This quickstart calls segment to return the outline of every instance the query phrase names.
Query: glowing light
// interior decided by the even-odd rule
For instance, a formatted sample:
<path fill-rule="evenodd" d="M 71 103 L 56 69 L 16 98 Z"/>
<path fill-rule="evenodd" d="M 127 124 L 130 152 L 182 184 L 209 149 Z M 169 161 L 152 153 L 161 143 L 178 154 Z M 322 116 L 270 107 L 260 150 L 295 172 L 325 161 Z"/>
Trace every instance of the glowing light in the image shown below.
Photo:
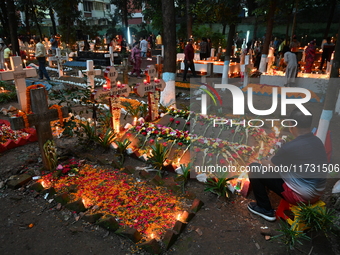
<path fill-rule="evenodd" d="M 133 123 L 133 126 L 136 126 L 137 124 L 137 117 L 134 117 L 133 121 L 132 125 Z"/>
<path fill-rule="evenodd" d="M 177 221 L 180 221 L 181 217 L 181 214 L 179 213 L 176 218 Z"/>
<path fill-rule="evenodd" d="M 44 181 L 42 181 L 41 184 L 43 187 L 44 188 L 48 188 L 48 186 L 46 182 Z"/>
<path fill-rule="evenodd" d="M 152 238 L 150 239 L 154 239 L 155 236 L 154 233 L 151 233 L 150 237 Z"/>

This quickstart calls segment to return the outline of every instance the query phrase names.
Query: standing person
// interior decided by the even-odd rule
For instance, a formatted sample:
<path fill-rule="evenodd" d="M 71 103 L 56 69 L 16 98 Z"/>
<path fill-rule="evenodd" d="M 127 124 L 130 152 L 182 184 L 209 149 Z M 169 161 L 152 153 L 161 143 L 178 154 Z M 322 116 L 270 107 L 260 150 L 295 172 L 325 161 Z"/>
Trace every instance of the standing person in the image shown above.
<path fill-rule="evenodd" d="M 185 67 L 183 75 L 183 82 L 187 82 L 186 78 L 189 67 L 194 77 L 198 77 L 196 75 L 194 63 L 194 52 L 193 43 L 194 43 L 193 39 L 189 39 L 187 44 L 184 50 L 184 56 L 185 54 L 184 63 Z"/>
<path fill-rule="evenodd" d="M 56 53 L 56 49 L 58 48 L 59 44 L 59 38 L 61 38 L 57 35 L 52 35 L 51 39 L 50 40 L 51 47 L 52 53 L 53 54 L 55 55 Z"/>
<path fill-rule="evenodd" d="M 0 38 L 0 69 L 5 69 L 5 65 L 3 64 L 5 63 L 4 58 L 4 50 L 6 49 L 6 45 L 2 38 Z"/>
<path fill-rule="evenodd" d="M 297 60 L 296 54 L 292 53 L 288 47 L 285 47 L 283 51 L 284 53 L 284 61 L 286 64 L 287 65 L 285 75 L 285 82 L 284 86 L 287 87 L 291 87 L 291 83 L 294 83 L 296 78 L 298 69 Z"/>
<path fill-rule="evenodd" d="M 207 58 L 208 52 L 208 45 L 207 38 L 203 37 L 202 38 L 202 42 L 201 40 L 199 47 L 200 45 L 200 60 L 205 60 Z"/>
<path fill-rule="evenodd" d="M 10 56 L 12 56 L 12 45 L 10 44 L 5 48 L 4 53 L 4 62 L 7 63 L 8 68 L 11 69 Z"/>
<path fill-rule="evenodd" d="M 159 31 L 158 34 L 156 38 L 156 42 L 157 48 L 160 48 L 162 44 L 162 37 Z"/>
<path fill-rule="evenodd" d="M 35 48 L 36 46 L 35 52 L 35 56 L 38 61 L 39 67 L 39 79 L 43 79 L 43 76 L 45 76 L 47 80 L 50 80 L 50 78 L 47 72 L 45 67 L 46 61 L 46 50 L 44 45 L 40 42 L 40 38 L 36 38 L 35 41 L 36 43 Z"/>
<path fill-rule="evenodd" d="M 146 57 L 146 55 L 148 48 L 148 43 L 145 39 L 145 37 L 142 37 L 142 40 L 140 41 L 141 57 Z"/>
<path fill-rule="evenodd" d="M 120 43 L 121 47 L 121 53 L 126 53 L 127 47 L 126 39 L 123 37 L 121 41 L 121 45 Z"/>
<path fill-rule="evenodd" d="M 140 45 L 137 41 L 134 46 L 132 50 L 131 51 L 131 61 L 133 64 L 133 69 L 129 75 L 132 76 L 135 72 L 137 76 L 137 78 L 142 78 L 140 77 L 141 65 L 142 60 L 141 58 L 141 54 Z"/>
<path fill-rule="evenodd" d="M 305 71 L 306 73 L 310 73 L 312 72 L 312 68 L 314 61 L 316 53 L 316 50 L 315 41 L 311 41 L 305 50 L 305 63 L 306 61 L 305 67 Z"/>
<path fill-rule="evenodd" d="M 253 163 L 249 166 L 256 171 L 262 167 L 267 166 L 279 167 L 288 166 L 300 171 L 279 172 L 273 176 L 265 176 L 258 172 L 252 171 L 249 175 L 250 182 L 255 196 L 256 202 L 252 202 L 248 204 L 249 211 L 269 221 L 276 221 L 275 212 L 272 207 L 267 192 L 267 188 L 273 191 L 289 203 L 295 205 L 299 203 L 312 204 L 317 202 L 320 198 L 326 186 L 326 179 L 327 173 L 315 171 L 307 166 L 313 165 L 316 169 L 328 164 L 325 148 L 321 140 L 310 131 L 312 123 L 312 115 L 305 115 L 296 107 L 291 113 L 289 118 L 296 121 L 296 123 L 291 123 L 289 130 L 295 138 L 295 139 L 283 145 L 269 161 L 264 159 L 257 163 Z"/>
<path fill-rule="evenodd" d="M 326 63 L 329 62 L 330 62 L 332 54 L 335 48 L 335 43 L 334 45 L 331 41 L 331 37 L 328 37 L 326 43 L 323 44 L 322 49 L 323 50 L 322 53 L 321 61 L 319 69 L 322 71 L 323 70 L 323 66 L 326 59 Z"/>

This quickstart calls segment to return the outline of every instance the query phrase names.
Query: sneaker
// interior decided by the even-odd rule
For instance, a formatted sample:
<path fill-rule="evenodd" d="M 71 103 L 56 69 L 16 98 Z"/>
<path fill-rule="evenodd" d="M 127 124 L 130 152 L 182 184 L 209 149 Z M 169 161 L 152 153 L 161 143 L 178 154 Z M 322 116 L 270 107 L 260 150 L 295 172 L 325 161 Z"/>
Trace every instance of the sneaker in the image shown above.
<path fill-rule="evenodd" d="M 275 211 L 273 210 L 267 210 L 263 208 L 258 206 L 255 202 L 250 202 L 247 207 L 248 207 L 248 210 L 254 214 L 261 216 L 263 218 L 268 221 L 274 221 L 276 220 Z"/>

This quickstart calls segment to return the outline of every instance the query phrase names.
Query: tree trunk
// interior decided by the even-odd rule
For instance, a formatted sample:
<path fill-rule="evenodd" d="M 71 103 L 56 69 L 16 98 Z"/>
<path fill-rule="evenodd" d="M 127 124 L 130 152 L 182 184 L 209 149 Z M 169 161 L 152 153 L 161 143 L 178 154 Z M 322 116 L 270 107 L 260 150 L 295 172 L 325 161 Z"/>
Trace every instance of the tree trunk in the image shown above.
<path fill-rule="evenodd" d="M 162 79 L 166 82 L 166 86 L 164 90 L 161 94 L 161 98 L 160 100 L 162 105 L 169 107 L 169 106 L 176 107 L 175 85 L 176 71 L 176 56 L 177 58 L 176 49 L 176 36 L 175 17 L 175 13 L 174 0 L 162 0 L 163 27 L 163 31 L 167 31 L 163 34 L 164 56 L 163 66 L 163 70 Z"/>
<path fill-rule="evenodd" d="M 55 19 L 54 10 L 51 8 L 49 8 L 49 13 L 52 25 L 52 32 L 53 34 L 57 34 L 57 31 Z"/>
<path fill-rule="evenodd" d="M 296 0 L 295 5 L 293 19 L 292 29 L 291 34 L 290 41 L 292 42 L 295 31 L 296 24 L 296 20 L 298 5 L 298 1 L 300 0 Z"/>
<path fill-rule="evenodd" d="M 190 9 L 190 0 L 186 0 L 186 6 L 187 22 L 187 38 L 189 39 L 192 35 L 192 17 Z"/>
<path fill-rule="evenodd" d="M 267 58 L 269 51 L 269 47 L 272 36 L 272 32 L 274 23 L 274 19 L 276 7 L 276 0 L 271 0 L 269 4 L 269 10 L 267 18 L 267 22 L 266 35 L 263 47 L 259 71 L 263 73 L 266 72 L 267 69 L 266 64 Z"/>
<path fill-rule="evenodd" d="M 34 5 L 32 8 L 32 13 L 33 11 L 34 18 L 39 34 L 41 40 L 43 40 L 43 39 L 40 26 L 37 18 L 36 11 L 35 12 L 36 8 Z"/>
<path fill-rule="evenodd" d="M 6 5 L 6 1 L 0 1 L 0 6 L 1 10 L 0 15 L 0 21 L 4 30 L 4 32 L 3 36 L 5 37 L 9 37 L 10 33 L 9 29 L 7 28 L 9 27 L 8 22 L 7 11 L 8 11 Z"/>
<path fill-rule="evenodd" d="M 17 31 L 17 21 L 16 17 L 14 1 L 12 0 L 6 0 L 7 6 L 7 12 L 9 24 L 10 36 L 14 55 L 18 54 L 20 57 L 20 52 L 18 40 Z"/>
<path fill-rule="evenodd" d="M 26 35 L 30 36 L 31 34 L 30 21 L 29 8 L 27 5 L 25 8 L 25 21 Z"/>
<path fill-rule="evenodd" d="M 222 35 L 225 35 L 226 28 L 227 24 L 222 24 Z"/>
<path fill-rule="evenodd" d="M 236 24 L 230 24 L 229 27 L 229 31 L 227 41 L 225 57 L 225 61 L 230 61 L 230 56 L 233 55 L 232 48 L 233 44 L 233 40 L 236 30 Z"/>
<path fill-rule="evenodd" d="M 339 90 L 339 79 L 340 57 L 340 43 L 338 39 L 335 48 L 335 52 L 333 62 L 331 69 L 330 77 L 329 82 L 327 89 L 325 101 L 323 110 L 320 119 L 320 123 L 319 121 L 317 136 L 325 143 L 326 138 L 328 130 L 329 124 L 333 116 L 333 112 L 335 108 L 337 98 Z M 338 34 L 340 33 L 340 19 L 339 21 Z"/>
<path fill-rule="evenodd" d="M 330 9 L 328 13 L 329 13 L 329 15 L 327 25 L 324 33 L 324 37 L 322 38 L 326 39 L 328 36 L 328 35 L 330 28 L 334 15 L 335 9 L 336 9 L 336 5 L 337 1 L 335 0 L 331 0 Z"/>

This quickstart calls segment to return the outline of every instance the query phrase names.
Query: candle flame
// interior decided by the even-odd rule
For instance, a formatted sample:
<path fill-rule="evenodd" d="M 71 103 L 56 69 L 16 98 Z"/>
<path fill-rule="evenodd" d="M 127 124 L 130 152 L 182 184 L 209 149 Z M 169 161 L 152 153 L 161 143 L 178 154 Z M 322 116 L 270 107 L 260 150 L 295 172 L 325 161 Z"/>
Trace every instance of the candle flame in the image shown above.
<path fill-rule="evenodd" d="M 179 213 L 176 218 L 177 221 L 180 221 L 181 215 L 180 213 Z"/>
<path fill-rule="evenodd" d="M 150 239 L 154 239 L 154 233 L 151 233 L 150 237 L 152 238 Z"/>

